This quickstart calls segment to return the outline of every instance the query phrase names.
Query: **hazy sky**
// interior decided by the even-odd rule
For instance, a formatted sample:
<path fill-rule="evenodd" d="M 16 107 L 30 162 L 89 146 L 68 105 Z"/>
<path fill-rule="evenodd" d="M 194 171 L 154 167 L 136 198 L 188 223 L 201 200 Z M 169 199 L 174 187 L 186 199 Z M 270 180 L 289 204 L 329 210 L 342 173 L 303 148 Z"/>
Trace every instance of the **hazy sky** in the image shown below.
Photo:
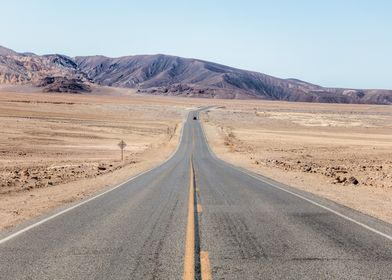
<path fill-rule="evenodd" d="M 53 53 L 61 53 L 71 56 L 101 54 L 109 56 L 162 53 L 208 60 L 240 68 L 257 71 L 284 78 L 296 78 L 326 86 L 332 86 L 362 88 L 392 88 L 392 0 L 278 0 L 272 1 L 252 0 L 168 0 L 164 1 L 78 0 L 14 0 L 1 2 L 0 31 L 0 44 L 18 51 L 30 51 L 38 54 Z"/>

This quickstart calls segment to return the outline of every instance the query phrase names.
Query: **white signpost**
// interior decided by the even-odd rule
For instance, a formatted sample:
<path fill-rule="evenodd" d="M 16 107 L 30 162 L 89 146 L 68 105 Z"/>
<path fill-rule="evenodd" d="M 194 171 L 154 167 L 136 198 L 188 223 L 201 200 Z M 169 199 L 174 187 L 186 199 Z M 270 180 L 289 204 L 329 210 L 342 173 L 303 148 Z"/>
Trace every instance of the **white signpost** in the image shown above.
<path fill-rule="evenodd" d="M 124 148 L 128 145 L 122 140 L 118 143 L 119 148 L 120 146 L 121 152 L 121 159 L 123 162 L 123 152 Z"/>

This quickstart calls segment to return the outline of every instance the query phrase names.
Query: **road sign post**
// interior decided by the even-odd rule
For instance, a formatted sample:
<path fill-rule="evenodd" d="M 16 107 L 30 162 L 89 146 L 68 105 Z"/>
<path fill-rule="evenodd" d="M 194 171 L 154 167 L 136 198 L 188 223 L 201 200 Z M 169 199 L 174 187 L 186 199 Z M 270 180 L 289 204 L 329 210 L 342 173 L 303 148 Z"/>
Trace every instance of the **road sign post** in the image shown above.
<path fill-rule="evenodd" d="M 124 149 L 127 145 L 122 139 L 118 144 L 119 148 L 120 146 L 121 152 L 121 161 L 123 161 L 123 153 Z"/>

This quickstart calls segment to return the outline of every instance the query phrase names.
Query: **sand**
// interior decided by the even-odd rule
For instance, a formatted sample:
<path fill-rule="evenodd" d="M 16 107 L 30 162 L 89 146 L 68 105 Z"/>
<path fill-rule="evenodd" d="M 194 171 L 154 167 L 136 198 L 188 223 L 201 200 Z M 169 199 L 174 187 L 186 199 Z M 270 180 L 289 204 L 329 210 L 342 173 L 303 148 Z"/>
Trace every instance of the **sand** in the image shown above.
<path fill-rule="evenodd" d="M 0 229 L 9 228 L 26 220 L 45 213 L 56 207 L 79 200 L 124 181 L 130 177 L 160 163 L 172 153 L 177 145 L 184 117 L 189 108 L 185 104 L 172 99 L 166 99 L 128 94 L 122 92 L 113 96 L 105 95 L 83 95 L 1 92 L 0 100 Z M 117 144 L 123 139 L 127 144 L 124 153 L 124 161 L 121 161 L 120 149 Z"/>
<path fill-rule="evenodd" d="M 321 196 L 391 223 L 392 219 L 392 106 L 348 105 L 298 103 L 278 102 L 262 102 L 239 101 L 225 103 L 223 108 L 211 110 L 202 117 L 209 142 L 215 152 L 220 158 L 286 184 Z"/>
<path fill-rule="evenodd" d="M 112 187 L 141 172 L 159 164 L 173 152 L 178 143 L 182 122 L 187 112 L 195 107 L 215 105 L 220 107 L 203 114 L 202 118 L 209 142 L 216 154 L 223 159 L 297 188 L 311 192 L 392 223 L 392 108 L 387 106 L 349 105 L 229 100 L 219 100 L 139 95 L 131 90 L 107 88 L 94 88 L 93 94 L 76 95 L 72 94 L 43 94 L 34 90 L 14 88 L 0 90 L 0 209 L 0 229 L 8 228 L 62 206 L 85 198 Z M 120 150 L 116 144 L 123 139 L 127 144 L 124 163 L 120 161 Z"/>

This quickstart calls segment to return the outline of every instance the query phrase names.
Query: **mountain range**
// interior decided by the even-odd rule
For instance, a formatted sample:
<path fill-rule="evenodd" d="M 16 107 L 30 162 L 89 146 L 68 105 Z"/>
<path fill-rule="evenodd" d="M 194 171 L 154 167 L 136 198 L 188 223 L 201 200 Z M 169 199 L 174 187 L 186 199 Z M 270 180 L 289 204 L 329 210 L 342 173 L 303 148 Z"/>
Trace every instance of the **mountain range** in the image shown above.
<path fill-rule="evenodd" d="M 32 53 L 19 53 L 7 48 L 0 46 L 0 84 L 26 84 L 41 87 L 44 91 L 55 92 L 69 92 L 78 93 L 91 91 L 92 85 L 98 85 L 129 88 L 135 89 L 139 92 L 151 94 L 216 98 L 245 99 L 261 99 L 310 102 L 347 103 L 378 104 L 392 104 L 392 90 L 328 88 L 323 87 L 295 79 L 282 79 L 260 73 L 238 69 L 215 63 L 206 61 L 159 54 L 155 55 L 141 55 L 112 58 L 101 56 L 86 56 L 70 57 L 58 54 L 44 55 L 36 55 Z"/>

